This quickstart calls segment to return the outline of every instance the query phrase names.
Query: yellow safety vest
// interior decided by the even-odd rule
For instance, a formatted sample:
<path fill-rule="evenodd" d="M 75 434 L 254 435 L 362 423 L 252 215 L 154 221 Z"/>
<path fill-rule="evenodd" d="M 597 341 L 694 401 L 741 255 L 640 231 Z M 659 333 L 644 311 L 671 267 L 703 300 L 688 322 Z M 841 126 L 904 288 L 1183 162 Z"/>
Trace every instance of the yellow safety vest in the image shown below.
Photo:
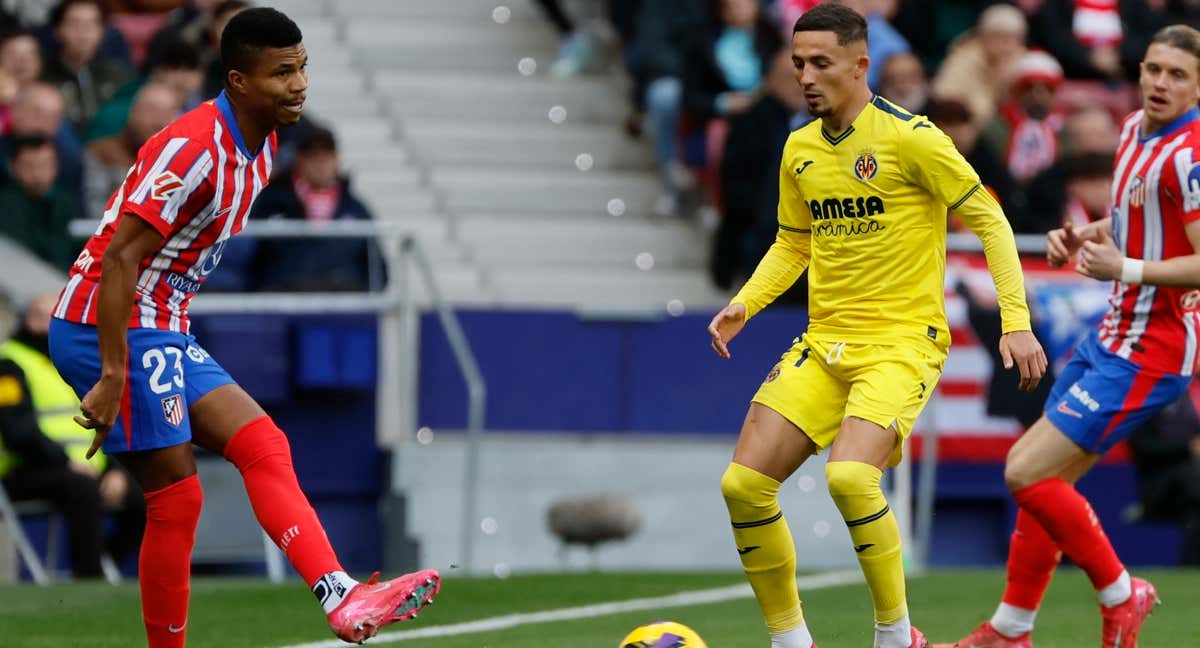
<path fill-rule="evenodd" d="M 84 458 L 93 438 L 93 432 L 75 423 L 73 416 L 79 413 L 80 400 L 74 391 L 62 378 L 49 357 L 37 350 L 13 340 L 0 344 L 0 358 L 6 358 L 16 363 L 24 373 L 41 432 L 64 447 L 65 452 L 71 460 L 91 463 L 99 472 L 104 470 L 108 459 L 99 450 L 90 461 Z M 20 459 L 0 449 L 0 475 L 4 475 L 20 463 Z"/>

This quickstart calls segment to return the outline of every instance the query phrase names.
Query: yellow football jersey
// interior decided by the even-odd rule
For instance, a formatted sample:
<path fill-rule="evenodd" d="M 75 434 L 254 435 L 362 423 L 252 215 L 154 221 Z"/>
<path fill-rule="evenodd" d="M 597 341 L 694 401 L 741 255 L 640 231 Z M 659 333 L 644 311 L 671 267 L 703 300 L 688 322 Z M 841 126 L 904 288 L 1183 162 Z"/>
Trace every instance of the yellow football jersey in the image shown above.
<path fill-rule="evenodd" d="M 1005 332 L 1030 329 L 1022 278 L 1012 232 L 998 204 L 982 186 L 977 175 L 948 137 L 924 117 L 913 115 L 876 96 L 844 132 L 834 136 L 826 132 L 818 119 L 791 134 L 785 146 L 780 172 L 779 239 L 735 301 L 746 302 L 751 317 L 795 280 L 809 261 L 809 335 L 822 340 L 870 343 L 886 343 L 925 337 L 945 348 L 950 343 L 944 301 L 947 208 L 955 210 L 981 238 L 998 289 Z"/>

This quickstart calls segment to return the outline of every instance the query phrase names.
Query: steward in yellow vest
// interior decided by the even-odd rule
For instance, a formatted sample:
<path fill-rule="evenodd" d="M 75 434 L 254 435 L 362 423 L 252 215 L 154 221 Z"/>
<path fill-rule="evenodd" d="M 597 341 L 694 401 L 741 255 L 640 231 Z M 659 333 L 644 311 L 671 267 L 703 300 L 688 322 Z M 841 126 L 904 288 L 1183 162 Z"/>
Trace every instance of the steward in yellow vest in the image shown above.
<path fill-rule="evenodd" d="M 99 578 L 102 574 L 99 557 L 106 551 L 117 563 L 138 549 L 145 524 L 145 502 L 134 481 L 100 452 L 88 460 L 84 458 L 94 435 L 74 422 L 73 416 L 80 413 L 80 401 L 72 388 L 63 380 L 49 357 L 47 333 L 56 295 L 43 295 L 32 301 L 14 338 L 0 344 L 0 483 L 13 501 L 40 500 L 50 503 L 66 520 L 69 561 L 76 578 Z M 105 508 L 113 511 L 115 524 L 111 535 L 105 539 L 102 525 Z"/>

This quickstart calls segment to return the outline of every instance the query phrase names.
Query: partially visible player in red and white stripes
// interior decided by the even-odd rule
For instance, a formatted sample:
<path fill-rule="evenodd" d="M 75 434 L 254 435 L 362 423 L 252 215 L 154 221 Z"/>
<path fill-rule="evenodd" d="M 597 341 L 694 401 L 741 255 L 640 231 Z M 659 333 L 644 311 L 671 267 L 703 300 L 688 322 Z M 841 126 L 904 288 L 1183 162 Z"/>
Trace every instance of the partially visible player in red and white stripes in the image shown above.
<path fill-rule="evenodd" d="M 1005 480 L 1020 508 L 1010 543 L 1006 588 L 996 614 L 958 642 L 933 648 L 1031 648 L 1034 620 L 1059 559 L 1064 554 L 1088 575 L 1100 604 L 1102 648 L 1136 647 L 1139 631 L 1158 600 L 1155 587 L 1145 579 L 1131 577 L 1114 550 L 1093 510 L 1073 485 L 1110 449 L 1164 408 L 1183 397 L 1197 367 L 1197 326 L 1200 315 L 1200 88 L 1200 30 L 1177 24 L 1156 33 L 1141 64 L 1139 83 L 1144 107 L 1124 120 L 1114 167 L 1112 216 L 1077 228 L 1068 224 L 1047 235 L 1047 257 L 1052 266 L 1075 260 L 1079 274 L 1113 283 L 1110 310 L 1098 329 L 1079 345 L 1053 385 L 1042 416 L 1013 446 L 1006 461 Z"/>
<path fill-rule="evenodd" d="M 1200 176 L 1192 177 L 1200 160 L 1200 132 L 1193 128 L 1165 129 L 1166 135 L 1143 136 L 1139 128 L 1144 119 L 1144 110 L 1138 110 L 1124 121 L 1114 171 L 1112 237 L 1122 256 L 1144 261 L 1153 261 L 1191 255 L 1194 251 L 1186 233 L 1186 226 L 1200 218 Z M 1200 329 L 1200 292 L 1190 288 L 1129 283 L 1118 280 L 1113 285 L 1112 307 L 1100 327 L 1099 338 L 1102 345 L 1117 355 L 1150 370 L 1189 376 L 1197 371 L 1200 356 L 1197 336 Z M 1190 111 L 1178 119 L 1187 121 L 1194 116 Z"/>

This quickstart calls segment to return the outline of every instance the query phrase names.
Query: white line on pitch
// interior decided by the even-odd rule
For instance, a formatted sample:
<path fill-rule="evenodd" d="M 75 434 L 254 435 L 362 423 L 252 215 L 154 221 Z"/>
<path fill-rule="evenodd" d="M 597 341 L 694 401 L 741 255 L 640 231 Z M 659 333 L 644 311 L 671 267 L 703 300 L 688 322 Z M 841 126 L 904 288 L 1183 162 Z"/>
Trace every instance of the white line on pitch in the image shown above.
<path fill-rule="evenodd" d="M 510 614 L 471 621 L 382 634 L 370 640 L 372 645 L 503 630 L 525 625 L 582 619 L 638 611 L 701 605 L 753 597 L 753 592 L 748 584 L 691 591 L 659 597 L 630 599 L 539 612 Z M 801 577 L 796 580 L 801 591 L 832 587 L 862 581 L 861 573 L 855 570 L 831 572 Z M 283 646 L 283 648 L 340 648 L 347 645 L 338 639 Z"/>

